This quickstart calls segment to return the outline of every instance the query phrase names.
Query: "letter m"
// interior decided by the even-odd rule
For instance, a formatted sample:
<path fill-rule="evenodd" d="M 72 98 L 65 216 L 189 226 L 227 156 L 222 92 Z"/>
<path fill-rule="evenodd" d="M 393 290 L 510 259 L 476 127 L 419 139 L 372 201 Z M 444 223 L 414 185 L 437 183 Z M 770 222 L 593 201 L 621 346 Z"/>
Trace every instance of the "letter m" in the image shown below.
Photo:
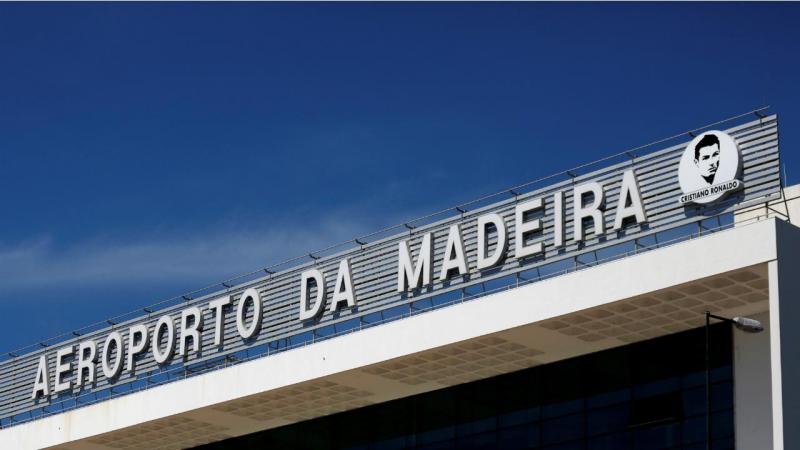
<path fill-rule="evenodd" d="M 398 277 L 397 292 L 403 292 L 427 285 L 431 282 L 433 268 L 431 260 L 432 252 L 432 240 L 431 233 L 426 233 L 422 239 L 417 257 L 416 265 L 412 265 L 412 260 L 407 241 L 403 241 L 399 242 L 399 254 Z"/>

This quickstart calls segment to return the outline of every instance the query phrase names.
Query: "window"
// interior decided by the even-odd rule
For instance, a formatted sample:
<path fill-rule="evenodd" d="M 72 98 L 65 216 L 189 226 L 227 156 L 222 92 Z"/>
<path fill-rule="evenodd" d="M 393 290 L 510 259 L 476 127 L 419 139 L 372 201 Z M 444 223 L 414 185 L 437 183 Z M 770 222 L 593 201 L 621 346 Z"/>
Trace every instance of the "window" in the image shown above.
<path fill-rule="evenodd" d="M 437 449 L 533 449 L 550 450 L 701 449 L 705 447 L 705 416 L 704 329 L 697 329 L 547 365 L 286 426 L 203 446 L 206 450 L 246 448 L 385 450 L 402 449 L 432 450 Z M 712 401 L 713 449 L 734 449 L 732 349 L 731 330 L 727 324 L 712 325 Z"/>

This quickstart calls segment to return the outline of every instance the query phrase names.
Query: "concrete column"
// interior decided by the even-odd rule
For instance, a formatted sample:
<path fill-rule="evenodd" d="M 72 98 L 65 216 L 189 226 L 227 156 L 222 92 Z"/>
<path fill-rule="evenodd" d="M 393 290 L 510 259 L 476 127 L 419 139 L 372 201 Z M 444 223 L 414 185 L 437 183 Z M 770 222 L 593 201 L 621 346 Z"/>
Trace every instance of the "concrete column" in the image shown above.
<path fill-rule="evenodd" d="M 736 448 L 740 450 L 758 450 L 771 449 L 773 437 L 772 422 L 772 388 L 771 384 L 769 311 L 747 316 L 761 321 L 765 328 L 765 332 L 753 334 L 734 331 L 734 392 Z"/>
<path fill-rule="evenodd" d="M 800 265 L 800 229 L 781 221 L 776 221 L 777 235 L 777 261 L 768 262 L 770 325 L 771 323 L 770 344 L 773 429 L 773 449 L 779 450 L 800 448 L 800 379 L 800 277 L 797 272 Z"/>

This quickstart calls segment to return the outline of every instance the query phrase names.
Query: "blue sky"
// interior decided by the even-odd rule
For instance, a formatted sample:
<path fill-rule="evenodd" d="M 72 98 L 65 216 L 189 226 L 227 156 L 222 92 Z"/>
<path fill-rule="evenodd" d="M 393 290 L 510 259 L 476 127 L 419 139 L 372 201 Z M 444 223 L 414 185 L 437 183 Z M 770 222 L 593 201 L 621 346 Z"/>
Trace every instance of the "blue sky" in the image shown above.
<path fill-rule="evenodd" d="M 47 4 L 0 4 L 0 198 L 4 212 L 0 227 L 0 326 L 5 351 L 342 240 L 767 104 L 782 116 L 781 145 L 790 184 L 800 181 L 796 146 L 800 119 L 799 4 L 218 4 Z"/>

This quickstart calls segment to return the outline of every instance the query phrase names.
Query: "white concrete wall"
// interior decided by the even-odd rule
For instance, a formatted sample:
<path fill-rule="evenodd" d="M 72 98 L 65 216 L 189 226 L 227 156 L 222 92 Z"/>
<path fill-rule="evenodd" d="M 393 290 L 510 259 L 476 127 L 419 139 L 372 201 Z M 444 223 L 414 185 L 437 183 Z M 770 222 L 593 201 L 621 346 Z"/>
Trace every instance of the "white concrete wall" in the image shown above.
<path fill-rule="evenodd" d="M 778 221 L 777 228 L 778 261 L 769 262 L 770 318 L 771 327 L 770 340 L 773 434 L 774 450 L 800 449 L 800 349 L 798 345 L 800 341 L 800 278 L 797 273 L 800 266 L 800 228 Z"/>
<path fill-rule="evenodd" d="M 737 224 L 742 223 L 749 223 L 758 219 L 771 218 L 776 218 L 787 221 L 796 225 L 800 226 L 800 184 L 784 188 L 780 199 L 774 200 L 768 203 L 741 210 L 735 213 L 735 221 Z"/>
<path fill-rule="evenodd" d="M 771 449 L 773 442 L 772 417 L 772 396 L 770 354 L 770 333 L 769 312 L 748 316 L 760 321 L 765 327 L 765 332 L 754 334 L 734 330 L 734 390 L 736 447 L 740 450 L 758 450 Z"/>

